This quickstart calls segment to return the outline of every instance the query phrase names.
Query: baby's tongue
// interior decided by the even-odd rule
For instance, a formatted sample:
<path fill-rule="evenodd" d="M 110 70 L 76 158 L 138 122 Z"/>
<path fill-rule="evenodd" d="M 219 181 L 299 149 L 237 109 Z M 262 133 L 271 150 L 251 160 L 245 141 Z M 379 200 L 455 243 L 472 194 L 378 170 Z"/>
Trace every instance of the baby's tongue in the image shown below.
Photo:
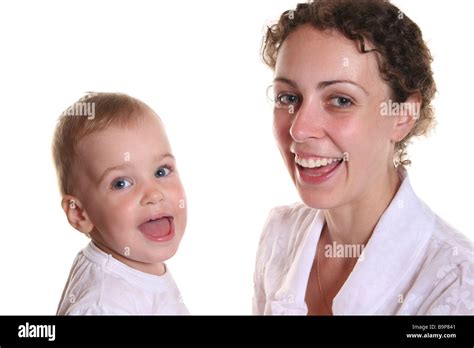
<path fill-rule="evenodd" d="M 146 222 L 142 224 L 139 226 L 139 230 L 144 234 L 154 237 L 159 237 L 166 236 L 170 231 L 171 226 L 170 223 L 169 218 L 164 217 L 166 218 L 162 218 L 152 221 Z"/>

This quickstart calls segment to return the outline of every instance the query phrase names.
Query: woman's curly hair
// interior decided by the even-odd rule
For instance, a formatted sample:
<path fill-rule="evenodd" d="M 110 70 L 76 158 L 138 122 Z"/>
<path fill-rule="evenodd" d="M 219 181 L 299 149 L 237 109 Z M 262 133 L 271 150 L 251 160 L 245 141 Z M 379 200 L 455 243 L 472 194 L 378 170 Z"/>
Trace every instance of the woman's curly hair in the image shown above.
<path fill-rule="evenodd" d="M 391 88 L 395 102 L 404 102 L 412 94 L 419 93 L 421 97 L 421 103 L 420 114 L 414 126 L 407 136 L 395 144 L 395 162 L 404 166 L 411 163 L 407 156 L 406 147 L 413 136 L 426 135 L 435 125 L 433 108 L 431 104 L 436 88 L 431 67 L 432 57 L 428 48 L 424 42 L 419 27 L 394 5 L 385 0 L 314 0 L 307 3 L 298 4 L 295 10 L 289 10 L 284 12 L 277 23 L 267 28 L 262 47 L 262 58 L 267 65 L 274 70 L 279 48 L 289 34 L 302 25 L 309 24 L 319 30 L 336 30 L 349 39 L 358 42 L 361 53 L 366 53 L 375 51 L 379 53 L 378 62 L 381 75 Z M 368 40 L 375 48 L 371 50 L 366 50 L 364 40 Z"/>

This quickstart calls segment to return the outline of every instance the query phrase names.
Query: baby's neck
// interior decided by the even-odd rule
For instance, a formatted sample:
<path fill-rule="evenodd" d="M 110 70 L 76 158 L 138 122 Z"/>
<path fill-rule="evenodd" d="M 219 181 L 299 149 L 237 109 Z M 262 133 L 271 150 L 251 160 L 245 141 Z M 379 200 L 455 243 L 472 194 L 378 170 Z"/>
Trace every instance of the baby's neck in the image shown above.
<path fill-rule="evenodd" d="M 103 251 L 104 253 L 109 254 L 114 258 L 124 264 L 132 268 L 142 272 L 158 276 L 163 276 L 166 272 L 166 268 L 163 262 L 155 263 L 145 263 L 130 259 L 123 255 L 114 251 L 114 250 L 108 247 L 104 244 L 92 237 L 92 241 L 96 247 Z"/>

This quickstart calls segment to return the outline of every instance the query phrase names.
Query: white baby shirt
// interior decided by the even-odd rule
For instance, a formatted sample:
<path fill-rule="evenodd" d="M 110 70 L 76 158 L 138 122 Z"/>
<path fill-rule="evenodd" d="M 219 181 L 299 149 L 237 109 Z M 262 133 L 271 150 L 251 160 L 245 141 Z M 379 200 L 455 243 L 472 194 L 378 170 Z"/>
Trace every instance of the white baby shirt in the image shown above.
<path fill-rule="evenodd" d="M 189 314 L 168 268 L 163 276 L 151 275 L 132 268 L 117 260 L 110 255 L 103 252 L 91 241 L 86 248 L 79 252 L 74 262 L 57 311 L 57 315 L 125 315 L 129 314 L 136 315 L 154 315 L 158 314 L 169 315 L 182 315 Z"/>

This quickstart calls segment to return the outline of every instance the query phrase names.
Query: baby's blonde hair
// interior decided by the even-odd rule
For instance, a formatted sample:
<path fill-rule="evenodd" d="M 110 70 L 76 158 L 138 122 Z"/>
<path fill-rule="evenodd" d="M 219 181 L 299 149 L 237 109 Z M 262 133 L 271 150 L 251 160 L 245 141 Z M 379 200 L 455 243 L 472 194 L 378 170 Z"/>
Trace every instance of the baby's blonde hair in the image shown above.
<path fill-rule="evenodd" d="M 103 93 L 89 92 L 68 108 L 62 113 L 58 120 L 53 139 L 52 150 L 54 164 L 57 172 L 59 188 L 62 195 L 74 194 L 74 178 L 73 173 L 78 168 L 79 164 L 77 160 L 77 146 L 81 139 L 90 134 L 107 128 L 113 126 L 125 127 L 136 124 L 143 118 L 144 112 L 149 111 L 153 112 L 150 107 L 141 101 L 128 95 L 119 93 Z M 83 112 L 88 110 L 89 113 Z"/>

